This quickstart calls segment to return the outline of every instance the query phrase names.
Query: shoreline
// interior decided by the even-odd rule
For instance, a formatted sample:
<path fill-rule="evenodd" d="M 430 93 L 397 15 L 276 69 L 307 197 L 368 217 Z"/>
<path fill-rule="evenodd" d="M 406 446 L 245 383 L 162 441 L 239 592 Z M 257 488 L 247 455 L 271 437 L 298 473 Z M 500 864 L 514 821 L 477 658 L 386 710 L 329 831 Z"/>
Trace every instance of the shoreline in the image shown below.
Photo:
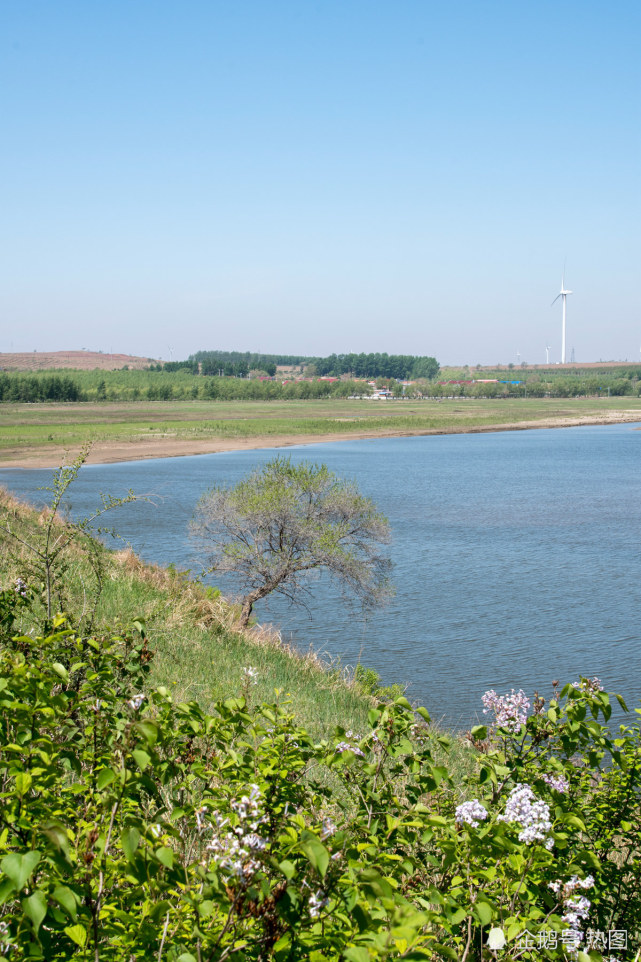
<path fill-rule="evenodd" d="M 158 459 L 271 448 L 276 448 L 354 440 L 372 440 L 395 437 L 410 437 L 484 433 L 632 423 L 641 422 L 641 412 L 616 412 L 606 415 L 555 418 L 485 425 L 417 430 L 398 430 L 335 432 L 319 435 L 280 435 L 242 439 L 157 439 L 129 441 L 94 441 L 87 459 L 86 464 L 107 464 L 141 460 Z M 34 448 L 27 452 L 9 451 L 6 458 L 0 454 L 0 469 L 49 469 L 59 467 L 68 452 L 63 446 L 48 449 Z"/>

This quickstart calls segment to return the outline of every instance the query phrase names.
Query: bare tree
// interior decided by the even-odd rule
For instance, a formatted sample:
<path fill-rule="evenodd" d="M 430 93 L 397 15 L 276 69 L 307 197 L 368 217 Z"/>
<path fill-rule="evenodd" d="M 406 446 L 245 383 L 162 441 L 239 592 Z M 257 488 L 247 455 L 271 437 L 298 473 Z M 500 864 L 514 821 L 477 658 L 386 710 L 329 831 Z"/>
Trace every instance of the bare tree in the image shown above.
<path fill-rule="evenodd" d="M 390 541 L 389 523 L 378 511 L 371 500 L 360 494 L 355 484 L 340 479 L 325 466 L 310 463 L 292 464 L 290 459 L 277 457 L 232 488 L 216 487 L 201 496 L 190 526 L 191 535 L 203 546 L 209 566 L 208 571 L 235 575 L 242 594 L 241 625 L 247 626 L 255 603 L 271 593 L 281 594 L 294 603 L 304 603 L 313 575 L 321 570 L 329 573 L 341 586 L 347 595 L 354 596 L 366 607 L 384 603 L 393 593 L 389 582 L 390 560 L 380 549 Z"/>

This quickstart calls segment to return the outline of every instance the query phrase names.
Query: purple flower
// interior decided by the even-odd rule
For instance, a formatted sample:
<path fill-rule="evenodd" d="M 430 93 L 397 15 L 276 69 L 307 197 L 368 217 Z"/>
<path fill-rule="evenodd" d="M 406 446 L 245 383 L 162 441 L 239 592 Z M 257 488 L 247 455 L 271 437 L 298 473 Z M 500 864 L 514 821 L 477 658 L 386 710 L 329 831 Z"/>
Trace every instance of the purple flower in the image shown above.
<path fill-rule="evenodd" d="M 511 693 L 500 696 L 493 690 L 486 691 L 482 698 L 485 714 L 492 710 L 495 715 L 495 724 L 500 728 L 505 728 L 514 733 L 518 733 L 522 725 L 526 723 L 528 710 L 530 706 L 530 701 L 522 690 L 516 691 L 512 688 Z"/>
<path fill-rule="evenodd" d="M 315 893 L 311 895 L 308 901 L 309 913 L 312 918 L 317 918 L 322 910 L 329 904 L 329 898 L 325 896 L 323 892 L 319 890 Z"/>
<path fill-rule="evenodd" d="M 351 744 L 345 741 L 341 741 L 335 746 L 335 752 L 342 753 L 346 751 L 350 751 L 356 755 L 364 758 L 365 756 L 364 752 L 357 746 Z"/>
<path fill-rule="evenodd" d="M 569 785 L 569 780 L 562 774 L 552 775 L 544 772 L 541 776 L 542 780 L 552 789 L 562 794 L 568 793 Z"/>
<path fill-rule="evenodd" d="M 563 932 L 564 940 L 568 946 L 568 951 L 575 956 L 584 937 L 582 929 L 582 923 L 588 916 L 591 905 L 590 900 L 583 896 L 574 894 L 577 888 L 586 890 L 594 886 L 594 878 L 589 874 L 584 880 L 575 875 L 565 882 L 556 881 L 549 884 L 550 889 L 556 894 L 561 896 L 564 912 L 562 919 L 569 927 Z"/>
<path fill-rule="evenodd" d="M 598 677 L 594 677 L 591 679 L 585 678 L 581 678 L 579 682 L 573 682 L 572 687 L 581 691 L 590 692 L 603 691 L 603 687 L 601 681 Z"/>
<path fill-rule="evenodd" d="M 466 823 L 474 827 L 478 826 L 480 822 L 488 818 L 488 814 L 485 808 L 476 800 L 472 800 L 463 803 L 456 808 L 455 813 L 455 821 L 460 824 Z"/>
<path fill-rule="evenodd" d="M 529 785 L 517 784 L 510 794 L 505 807 L 505 813 L 496 820 L 516 823 L 523 827 L 518 836 L 519 840 L 527 844 L 531 844 L 536 841 L 542 841 L 547 849 L 553 846 L 553 839 L 547 835 L 552 826 L 549 806 L 536 796 Z"/>

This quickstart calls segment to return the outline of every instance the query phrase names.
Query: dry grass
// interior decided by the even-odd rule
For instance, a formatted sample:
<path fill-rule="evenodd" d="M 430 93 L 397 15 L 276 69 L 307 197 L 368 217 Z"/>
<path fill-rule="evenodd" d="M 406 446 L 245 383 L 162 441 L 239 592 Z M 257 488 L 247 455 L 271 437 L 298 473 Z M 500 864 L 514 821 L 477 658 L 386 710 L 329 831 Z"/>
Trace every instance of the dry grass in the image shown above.
<path fill-rule="evenodd" d="M 25 371 L 56 370 L 61 369 L 84 370 L 120 370 L 126 366 L 132 370 L 141 370 L 156 362 L 152 359 L 122 354 L 105 353 L 88 351 L 58 351 L 48 352 L 0 353 L 0 370 Z"/>
<path fill-rule="evenodd" d="M 166 628 L 171 629 L 188 623 L 202 631 L 231 632 L 257 648 L 275 648 L 311 670 L 325 672 L 332 667 L 313 650 L 302 653 L 289 643 L 283 641 L 280 631 L 273 626 L 256 624 L 246 627 L 240 625 L 241 606 L 230 601 L 197 582 L 186 579 L 178 572 L 142 561 L 130 548 L 113 553 L 114 573 L 111 577 L 118 577 L 122 572 L 133 581 L 146 584 L 161 594 L 169 597 L 171 605 L 166 614 Z M 351 675 L 344 674 L 345 684 L 354 684 Z"/>

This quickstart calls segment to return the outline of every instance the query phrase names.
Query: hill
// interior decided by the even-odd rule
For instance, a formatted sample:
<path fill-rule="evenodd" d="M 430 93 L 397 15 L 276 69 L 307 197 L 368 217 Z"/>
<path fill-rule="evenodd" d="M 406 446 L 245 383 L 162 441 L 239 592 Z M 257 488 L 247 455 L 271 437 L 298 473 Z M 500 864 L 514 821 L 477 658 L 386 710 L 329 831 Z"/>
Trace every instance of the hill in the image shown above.
<path fill-rule="evenodd" d="M 127 367 L 134 370 L 146 369 L 151 363 L 158 363 L 153 359 L 122 354 L 82 351 L 29 352 L 19 353 L 0 353 L 0 370 L 32 371 L 62 369 L 89 370 L 99 369 L 106 370 L 118 370 Z"/>

